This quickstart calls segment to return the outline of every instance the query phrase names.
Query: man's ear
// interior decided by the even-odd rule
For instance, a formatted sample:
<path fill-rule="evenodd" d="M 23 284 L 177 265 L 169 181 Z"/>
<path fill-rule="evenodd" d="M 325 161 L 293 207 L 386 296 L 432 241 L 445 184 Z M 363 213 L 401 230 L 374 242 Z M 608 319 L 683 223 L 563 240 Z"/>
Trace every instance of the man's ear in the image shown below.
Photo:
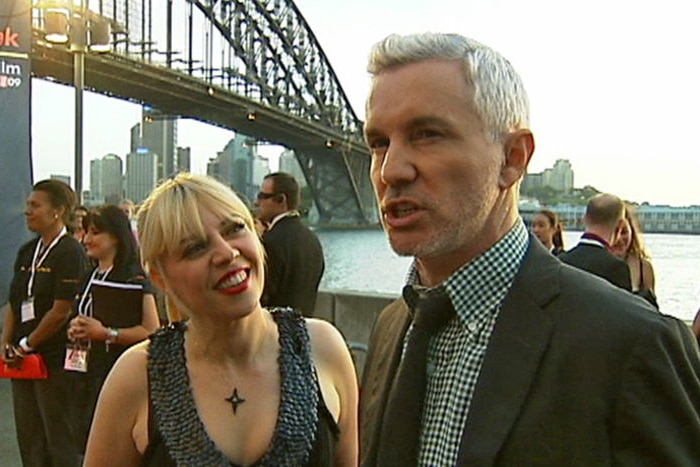
<path fill-rule="evenodd" d="M 532 132 L 528 129 L 522 129 L 511 132 L 507 137 L 504 146 L 504 161 L 499 178 L 499 184 L 502 189 L 508 189 L 526 174 L 527 168 L 535 148 L 534 138 Z"/>

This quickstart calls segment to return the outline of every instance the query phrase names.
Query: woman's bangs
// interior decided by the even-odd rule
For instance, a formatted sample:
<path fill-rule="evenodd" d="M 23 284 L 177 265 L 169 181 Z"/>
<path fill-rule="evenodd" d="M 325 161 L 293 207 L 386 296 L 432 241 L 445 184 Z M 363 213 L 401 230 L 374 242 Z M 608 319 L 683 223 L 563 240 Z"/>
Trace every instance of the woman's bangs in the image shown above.
<path fill-rule="evenodd" d="M 170 223 L 162 223 L 164 253 L 171 254 L 179 252 L 184 242 L 194 240 L 206 240 L 206 234 L 205 229 L 202 223 L 197 201 L 192 195 L 175 200 L 179 206 L 173 206 L 168 215 Z"/>

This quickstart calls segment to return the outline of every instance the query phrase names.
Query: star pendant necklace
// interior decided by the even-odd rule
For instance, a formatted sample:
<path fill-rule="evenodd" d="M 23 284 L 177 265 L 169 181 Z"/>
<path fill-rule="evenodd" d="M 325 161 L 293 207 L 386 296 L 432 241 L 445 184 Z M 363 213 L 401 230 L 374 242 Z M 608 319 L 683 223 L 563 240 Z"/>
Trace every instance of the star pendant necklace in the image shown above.
<path fill-rule="evenodd" d="M 237 387 L 234 387 L 232 395 L 229 397 L 224 399 L 225 401 L 230 403 L 235 416 L 237 412 L 238 406 L 247 401 L 239 395 Z M 267 338 L 267 334 L 263 340 L 263 346 Z"/>
<path fill-rule="evenodd" d="M 234 415 L 236 414 L 238 406 L 246 401 L 246 400 L 239 396 L 237 388 L 234 388 L 233 393 L 230 397 L 224 399 L 231 404 Z"/>

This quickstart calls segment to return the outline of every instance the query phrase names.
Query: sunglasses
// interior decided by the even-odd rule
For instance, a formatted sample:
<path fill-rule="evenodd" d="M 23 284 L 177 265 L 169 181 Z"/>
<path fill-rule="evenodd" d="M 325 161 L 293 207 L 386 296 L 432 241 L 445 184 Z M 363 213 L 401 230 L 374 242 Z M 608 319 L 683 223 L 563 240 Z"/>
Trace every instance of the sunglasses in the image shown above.
<path fill-rule="evenodd" d="M 269 199 L 277 197 L 281 194 L 279 193 L 270 193 L 258 192 L 257 194 L 257 198 L 258 200 Z"/>

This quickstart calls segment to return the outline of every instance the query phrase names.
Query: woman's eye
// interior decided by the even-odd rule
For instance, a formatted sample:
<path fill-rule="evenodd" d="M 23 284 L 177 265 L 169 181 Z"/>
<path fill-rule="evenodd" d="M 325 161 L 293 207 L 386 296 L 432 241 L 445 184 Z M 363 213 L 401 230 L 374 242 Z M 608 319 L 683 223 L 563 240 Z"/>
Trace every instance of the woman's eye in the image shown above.
<path fill-rule="evenodd" d="M 226 238 L 233 236 L 245 230 L 246 227 L 244 223 L 239 221 L 233 221 L 225 226 L 222 231 L 222 235 Z"/>
<path fill-rule="evenodd" d="M 203 252 L 206 248 L 206 244 L 202 242 L 196 242 L 198 243 L 193 243 L 186 246 L 183 250 L 183 258 L 190 258 L 195 256 Z"/>

